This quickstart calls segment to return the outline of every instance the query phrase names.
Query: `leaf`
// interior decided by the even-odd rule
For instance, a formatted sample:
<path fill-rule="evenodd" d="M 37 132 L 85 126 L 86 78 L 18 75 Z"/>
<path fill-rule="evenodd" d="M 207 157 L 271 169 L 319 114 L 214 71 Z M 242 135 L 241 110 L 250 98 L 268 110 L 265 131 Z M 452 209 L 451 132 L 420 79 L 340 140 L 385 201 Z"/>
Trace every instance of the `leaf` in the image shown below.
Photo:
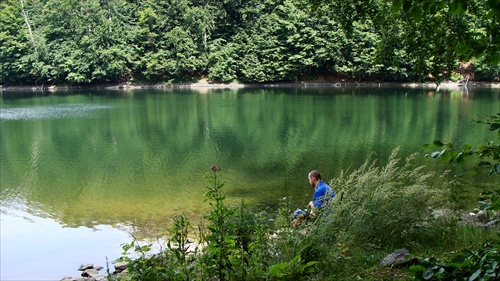
<path fill-rule="evenodd" d="M 403 9 L 405 12 L 409 12 L 412 7 L 412 1 L 404 1 L 403 5 Z"/>
<path fill-rule="evenodd" d="M 432 153 L 431 153 L 430 157 L 432 158 L 436 158 L 440 156 L 441 155 L 441 151 L 436 151 Z"/>
<path fill-rule="evenodd" d="M 449 3 L 449 10 L 452 15 L 456 15 L 463 12 L 462 4 L 458 1 L 454 1 L 454 2 Z"/>
<path fill-rule="evenodd" d="M 434 276 L 434 272 L 431 270 L 433 269 L 429 269 L 425 271 L 422 276 L 425 280 L 429 280 L 430 279 Z"/>
<path fill-rule="evenodd" d="M 393 0 L 392 12 L 393 14 L 397 14 L 401 11 L 403 3 L 403 1 L 401 0 L 395 0 L 394 2 Z"/>
<path fill-rule="evenodd" d="M 414 19 L 416 23 L 418 23 L 422 22 L 422 12 L 420 10 L 416 10 L 413 14 L 413 19 Z"/>
<path fill-rule="evenodd" d="M 437 147 L 440 147 L 444 146 L 444 143 L 440 142 L 442 141 L 436 140 L 432 143 Z"/>
<path fill-rule="evenodd" d="M 455 52 L 460 56 L 466 54 L 469 50 L 470 52 L 471 48 L 465 44 L 461 43 L 460 43 L 455 46 Z"/>
<path fill-rule="evenodd" d="M 490 175 L 496 174 L 500 174 L 500 164 L 498 163 L 496 164 L 495 164 L 489 174 Z"/>
<path fill-rule="evenodd" d="M 469 279 L 469 281 L 473 281 L 480 275 L 481 271 L 481 269 L 478 269 Z"/>
<path fill-rule="evenodd" d="M 441 9 L 445 8 L 447 3 L 446 1 L 438 1 L 440 2 L 436 2 L 436 6 Z"/>
<path fill-rule="evenodd" d="M 444 153 L 440 154 L 442 155 L 442 161 L 446 162 L 450 161 L 449 162 L 453 161 L 455 157 L 454 158 L 453 152 L 455 151 L 443 150 Z"/>
<path fill-rule="evenodd" d="M 497 52 L 487 57 L 487 62 L 492 65 L 496 65 L 500 63 L 500 54 Z"/>

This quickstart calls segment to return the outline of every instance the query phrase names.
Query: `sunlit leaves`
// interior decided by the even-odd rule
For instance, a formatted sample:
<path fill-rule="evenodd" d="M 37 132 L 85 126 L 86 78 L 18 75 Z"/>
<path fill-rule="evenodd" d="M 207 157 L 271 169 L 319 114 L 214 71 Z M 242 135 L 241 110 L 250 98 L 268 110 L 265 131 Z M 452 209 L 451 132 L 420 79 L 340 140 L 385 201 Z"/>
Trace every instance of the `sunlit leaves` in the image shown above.
<path fill-rule="evenodd" d="M 455 0 L 451 1 L 377 0 L 364 1 L 358 0 L 340 1 L 312 0 L 308 1 L 276 0 L 241 1 L 165 0 L 158 1 L 146 0 L 137 1 L 119 0 L 98 1 L 42 0 L 27 1 L 24 8 L 33 32 L 28 34 L 18 1 L 2 1 L 2 25 L 0 32 L 1 78 L 1 82 L 20 83 L 79 83 L 119 81 L 130 77 L 151 80 L 169 80 L 204 76 L 217 81 L 267 82 L 296 80 L 311 75 L 334 75 L 355 79 L 372 78 L 388 80 L 432 80 L 439 83 L 458 66 L 458 62 L 477 57 L 474 66 L 479 78 L 497 82 L 500 68 L 499 0 L 479 1 Z"/>

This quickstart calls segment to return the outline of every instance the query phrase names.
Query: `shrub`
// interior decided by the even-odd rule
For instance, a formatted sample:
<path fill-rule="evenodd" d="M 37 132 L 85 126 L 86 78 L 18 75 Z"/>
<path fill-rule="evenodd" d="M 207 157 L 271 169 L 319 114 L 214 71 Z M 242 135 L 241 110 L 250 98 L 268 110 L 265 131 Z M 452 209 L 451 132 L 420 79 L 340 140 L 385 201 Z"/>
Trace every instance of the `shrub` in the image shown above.
<path fill-rule="evenodd" d="M 403 160 L 396 157 L 399 149 L 395 149 L 385 165 L 377 166 L 377 161 L 369 159 L 359 168 L 349 173 L 343 172 L 329 183 L 338 195 L 330 202 L 328 207 L 308 229 L 307 235 L 300 242 L 299 254 L 319 262 L 317 267 L 323 269 L 317 277 L 324 280 L 348 280 L 362 268 L 378 267 L 383 254 L 402 247 L 413 249 L 425 246 L 438 245 L 442 242 L 432 238 L 436 232 L 446 231 L 445 229 L 437 228 L 431 217 L 431 208 L 447 206 L 448 185 L 443 175 L 436 175 L 412 164 L 415 154 Z"/>
<path fill-rule="evenodd" d="M 499 280 L 500 276 L 500 243 L 488 243 L 484 245 L 476 251 L 471 251 L 466 249 L 456 252 L 451 253 L 442 260 L 435 258 L 426 258 L 419 265 L 413 266 L 410 269 L 416 280 L 467 280 L 471 281 L 476 280 Z"/>
<path fill-rule="evenodd" d="M 400 159 L 396 157 L 399 149 L 395 149 L 389 158 L 386 166 L 376 167 L 376 161 L 368 160 L 358 169 L 349 174 L 343 172 L 336 178 L 332 180 L 331 184 L 339 195 L 334 201 L 329 215 L 324 218 L 325 223 L 331 225 L 331 229 L 342 229 L 345 237 L 352 243 L 365 245 L 368 240 L 375 247 L 391 248 L 402 246 L 414 246 L 418 244 L 427 244 L 426 238 L 421 236 L 427 226 L 430 215 L 429 209 L 437 207 L 441 208 L 447 204 L 445 200 L 448 186 L 443 176 L 437 185 L 434 179 L 436 175 L 432 172 L 425 172 L 423 167 L 414 167 L 411 163 L 415 155 L 407 157 L 402 164 Z"/>

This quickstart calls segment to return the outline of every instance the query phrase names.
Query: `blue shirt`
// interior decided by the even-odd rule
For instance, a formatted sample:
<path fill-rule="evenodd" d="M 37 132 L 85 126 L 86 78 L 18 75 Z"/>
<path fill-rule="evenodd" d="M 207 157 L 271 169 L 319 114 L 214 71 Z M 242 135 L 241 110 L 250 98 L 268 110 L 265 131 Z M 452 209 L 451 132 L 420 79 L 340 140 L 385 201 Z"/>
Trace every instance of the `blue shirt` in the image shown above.
<path fill-rule="evenodd" d="M 324 203 L 329 201 L 330 199 L 335 197 L 335 193 L 331 187 L 321 180 L 320 180 L 317 185 L 313 197 L 313 203 L 315 208 L 321 209 Z"/>

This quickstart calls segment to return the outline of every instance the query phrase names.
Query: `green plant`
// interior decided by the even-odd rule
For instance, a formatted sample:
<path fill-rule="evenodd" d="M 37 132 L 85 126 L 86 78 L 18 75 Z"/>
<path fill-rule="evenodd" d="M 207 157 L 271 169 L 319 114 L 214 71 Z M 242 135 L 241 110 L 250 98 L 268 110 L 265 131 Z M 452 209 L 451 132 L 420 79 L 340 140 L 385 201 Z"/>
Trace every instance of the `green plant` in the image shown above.
<path fill-rule="evenodd" d="M 318 262 L 314 261 L 310 261 L 304 264 L 300 255 L 296 255 L 292 260 L 285 262 L 276 264 L 270 267 L 266 277 L 269 280 L 290 280 L 299 279 L 304 276 L 304 274 L 310 273 L 314 272 L 314 265 Z"/>
<path fill-rule="evenodd" d="M 128 273 L 124 280 L 161 280 L 172 274 L 168 271 L 171 270 L 166 261 L 165 252 L 161 252 L 157 254 L 151 254 L 152 244 L 141 245 L 135 238 L 130 243 L 122 244 L 122 257 L 118 258 L 117 261 L 122 262 L 128 262 Z M 132 248 L 137 258 L 131 258 L 129 252 Z"/>
<path fill-rule="evenodd" d="M 451 81 L 455 82 L 463 80 L 463 76 L 460 73 L 456 72 L 452 72 L 449 78 Z"/>
<path fill-rule="evenodd" d="M 447 257 L 441 260 L 436 258 L 427 258 L 421 261 L 420 264 L 410 267 L 410 271 L 416 280 L 467 280 L 471 281 L 478 280 L 498 280 L 500 277 L 500 243 L 488 243 L 479 248 L 478 250 L 472 251 L 466 249 L 452 253 Z"/>
<path fill-rule="evenodd" d="M 348 174 L 342 173 L 336 178 L 331 181 L 331 186 L 336 189 L 337 194 L 341 194 L 332 202 L 330 214 L 324 217 L 324 224 L 328 224 L 330 229 L 341 229 L 345 231 L 343 236 L 348 244 L 365 245 L 368 240 L 373 247 L 389 248 L 422 244 L 426 244 L 430 241 L 423 236 L 429 216 L 428 208 L 443 207 L 447 204 L 443 196 L 447 191 L 447 182 L 442 178 L 438 178 L 440 184 L 436 184 L 436 176 L 431 172 L 425 172 L 422 167 L 414 167 L 412 162 L 416 155 L 409 156 L 403 161 L 397 157 L 398 149 L 395 149 L 389 158 L 387 164 L 380 167 L 376 165 L 376 161 L 368 160 L 358 169 Z M 331 233 L 321 233 L 327 238 Z"/>
<path fill-rule="evenodd" d="M 195 261 L 197 252 L 197 248 L 195 248 L 193 253 L 189 253 L 189 242 L 188 235 L 191 224 L 189 220 L 184 216 L 180 216 L 174 219 L 174 226 L 170 232 L 172 237 L 169 241 L 167 251 L 171 251 L 174 258 L 170 258 L 170 267 L 177 269 L 172 272 L 173 274 L 172 279 L 177 280 L 192 280 L 195 275 L 195 269 L 192 265 Z"/>
<path fill-rule="evenodd" d="M 230 279 L 233 272 L 231 265 L 230 258 L 236 248 L 236 235 L 231 231 L 235 228 L 229 218 L 233 216 L 235 212 L 224 202 L 226 196 L 222 189 L 224 186 L 225 182 L 221 180 L 220 172 L 221 168 L 214 165 L 211 166 L 211 173 L 206 174 L 210 184 L 207 188 L 207 191 L 204 195 L 205 199 L 212 208 L 211 212 L 205 216 L 210 223 L 208 226 L 209 233 L 205 237 L 207 244 L 206 250 L 207 258 L 205 260 L 206 268 L 210 275 L 214 275 L 220 280 Z"/>
<path fill-rule="evenodd" d="M 472 146 L 469 144 L 463 144 L 460 148 L 451 142 L 445 143 L 439 140 L 434 141 L 433 144 L 426 144 L 422 147 L 429 152 L 425 157 L 439 158 L 444 162 L 463 164 L 466 158 L 472 156 L 477 156 L 480 160 L 478 168 L 486 167 L 490 168 L 489 175 L 500 174 L 500 112 L 494 115 L 484 117 L 474 121 L 479 124 L 485 124 L 489 125 L 489 131 L 497 131 L 497 140 L 488 141 L 486 145 L 479 146 L 476 150 L 472 150 Z M 438 151 L 431 151 L 438 147 Z"/>

